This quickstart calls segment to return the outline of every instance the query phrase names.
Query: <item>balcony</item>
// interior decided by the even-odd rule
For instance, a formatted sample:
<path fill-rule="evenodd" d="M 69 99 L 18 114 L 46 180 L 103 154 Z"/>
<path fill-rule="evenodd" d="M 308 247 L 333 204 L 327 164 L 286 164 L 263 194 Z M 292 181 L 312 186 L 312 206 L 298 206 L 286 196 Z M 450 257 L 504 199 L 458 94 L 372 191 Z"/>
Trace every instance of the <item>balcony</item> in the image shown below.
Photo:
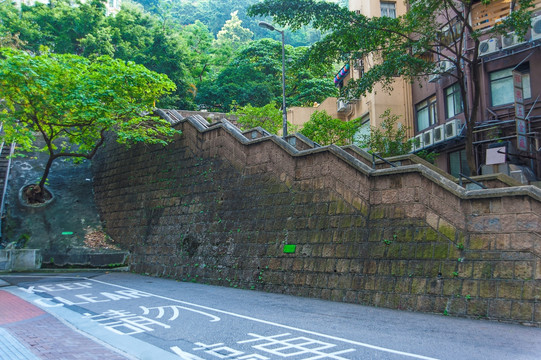
<path fill-rule="evenodd" d="M 479 2 L 472 7 L 471 18 L 471 23 L 474 30 L 478 30 L 480 31 L 489 29 L 507 17 L 510 12 L 512 0 L 497 0 L 499 1 L 494 1 L 487 5 L 482 4 L 482 2 Z M 533 0 L 533 6 L 530 10 L 536 11 L 541 10 L 541 0 Z"/>

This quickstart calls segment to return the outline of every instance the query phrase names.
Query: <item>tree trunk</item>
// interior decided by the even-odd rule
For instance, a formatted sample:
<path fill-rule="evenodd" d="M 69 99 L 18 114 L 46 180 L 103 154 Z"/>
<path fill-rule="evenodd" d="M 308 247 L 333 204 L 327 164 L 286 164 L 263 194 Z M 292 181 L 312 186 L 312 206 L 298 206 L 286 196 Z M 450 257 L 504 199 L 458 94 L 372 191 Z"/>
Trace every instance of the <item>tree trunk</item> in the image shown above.
<path fill-rule="evenodd" d="M 56 157 L 50 156 L 46 165 L 43 176 L 38 184 L 33 184 L 26 187 L 23 192 L 24 198 L 27 203 L 31 204 L 35 204 L 44 203 L 51 198 L 50 194 L 45 188 L 45 184 L 53 162 Z"/>

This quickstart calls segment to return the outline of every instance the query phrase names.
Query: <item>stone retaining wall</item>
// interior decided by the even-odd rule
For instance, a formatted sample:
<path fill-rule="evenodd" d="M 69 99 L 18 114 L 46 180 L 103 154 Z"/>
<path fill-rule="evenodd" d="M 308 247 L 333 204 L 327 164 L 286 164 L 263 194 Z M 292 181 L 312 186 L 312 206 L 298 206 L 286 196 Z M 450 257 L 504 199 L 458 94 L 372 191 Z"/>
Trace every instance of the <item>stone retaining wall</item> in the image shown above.
<path fill-rule="evenodd" d="M 418 164 L 389 169 L 372 170 L 367 154 L 357 149 L 352 152 L 334 146 L 298 151 L 281 138 L 265 137 L 249 140 L 225 120 L 205 130 L 197 129 L 189 117 L 175 125 L 183 130 L 183 135 L 167 147 L 136 146 L 126 151 L 111 142 L 94 162 L 95 197 L 107 231 L 119 243 L 131 250 L 131 269 L 138 272 L 196 282 L 276 292 L 399 309 L 493 319 L 541 325 L 541 190 L 531 186 L 467 191 L 432 168 Z"/>

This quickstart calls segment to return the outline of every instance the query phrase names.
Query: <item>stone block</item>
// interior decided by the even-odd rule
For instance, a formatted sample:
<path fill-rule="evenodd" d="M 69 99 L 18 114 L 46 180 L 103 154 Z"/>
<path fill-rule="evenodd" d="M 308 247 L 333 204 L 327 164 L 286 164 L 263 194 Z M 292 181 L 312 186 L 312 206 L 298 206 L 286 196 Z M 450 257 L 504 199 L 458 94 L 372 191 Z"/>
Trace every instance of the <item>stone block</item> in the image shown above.
<path fill-rule="evenodd" d="M 534 305 L 534 322 L 539 325 L 541 325 L 541 302 L 536 302 Z"/>
<path fill-rule="evenodd" d="M 517 230 L 520 231 L 541 232 L 541 226 L 540 222 L 541 222 L 539 215 L 531 213 L 526 214 L 516 214 L 516 222 Z"/>
<path fill-rule="evenodd" d="M 387 276 L 391 275 L 391 271 L 392 265 L 391 261 L 381 260 L 378 263 L 378 267 L 377 274 L 380 276 Z"/>
<path fill-rule="evenodd" d="M 376 220 L 385 218 L 385 210 L 383 207 L 379 206 L 377 207 L 373 207 L 370 212 L 369 219 L 372 220 Z"/>
<path fill-rule="evenodd" d="M 430 242 L 436 242 L 441 241 L 441 236 L 437 231 L 430 228 L 427 228 L 426 232 L 426 236 L 425 241 Z"/>
<path fill-rule="evenodd" d="M 414 311 L 416 307 L 417 300 L 417 296 L 407 295 L 402 295 L 400 296 L 400 300 L 399 309 L 401 310 L 410 311 Z"/>
<path fill-rule="evenodd" d="M 392 293 L 390 294 L 388 294 L 387 293 L 385 306 L 388 308 L 394 309 L 398 309 L 400 305 L 400 295 Z"/>
<path fill-rule="evenodd" d="M 403 243 L 402 245 L 401 243 L 400 253 L 400 257 L 403 259 L 415 259 L 415 252 L 416 248 L 415 244 L 411 243 Z"/>
<path fill-rule="evenodd" d="M 456 227 L 451 224 L 445 220 L 444 219 L 440 219 L 438 230 L 438 231 L 451 241 L 454 241 L 456 237 Z"/>
<path fill-rule="evenodd" d="M 387 246 L 386 258 L 395 259 L 399 258 L 400 254 L 400 251 L 401 247 L 399 243 L 392 243 Z"/>
<path fill-rule="evenodd" d="M 492 300 L 489 302 L 488 315 L 489 318 L 500 319 L 509 319 L 511 314 L 511 309 L 512 301 L 506 300 Z"/>
<path fill-rule="evenodd" d="M 467 245 L 469 250 L 486 250 L 490 249 L 491 245 L 492 237 L 491 235 L 471 235 L 470 238 L 468 245 Z"/>
<path fill-rule="evenodd" d="M 412 280 L 411 278 L 401 277 L 396 279 L 395 286 L 395 292 L 401 294 L 409 294 L 410 292 Z"/>
<path fill-rule="evenodd" d="M 522 298 L 523 283 L 522 281 L 509 280 L 505 281 L 500 281 L 498 285 L 498 298 L 505 299 L 513 299 L 517 300 Z"/>
<path fill-rule="evenodd" d="M 480 317 L 483 318 L 487 316 L 488 309 L 488 305 L 489 301 L 488 300 L 474 299 L 469 299 L 471 300 L 467 300 L 467 315 L 472 316 Z"/>
<path fill-rule="evenodd" d="M 350 303 L 357 303 L 358 301 L 358 294 L 356 291 L 348 290 L 345 295 L 344 300 L 345 302 Z"/>
<path fill-rule="evenodd" d="M 369 256 L 372 258 L 377 259 L 381 259 L 385 257 L 386 248 L 386 244 L 382 243 L 372 243 L 370 246 Z"/>
<path fill-rule="evenodd" d="M 417 299 L 417 308 L 416 306 L 417 311 L 426 312 L 433 312 L 435 308 L 435 298 L 431 296 L 418 296 Z"/>
<path fill-rule="evenodd" d="M 511 261 L 496 261 L 495 264 L 493 272 L 493 276 L 494 278 L 503 279 L 512 279 L 514 276 L 514 263 Z"/>
<path fill-rule="evenodd" d="M 534 265 L 533 261 L 516 261 L 514 264 L 514 277 L 515 279 L 519 279 L 526 280 L 533 279 L 534 275 Z"/>
<path fill-rule="evenodd" d="M 434 247 L 434 259 L 444 259 L 448 258 L 449 254 L 449 244 L 443 244 L 439 243 L 441 244 L 435 244 Z"/>
<path fill-rule="evenodd" d="M 443 295 L 450 296 L 454 296 L 462 293 L 462 281 L 464 280 L 458 279 L 444 279 L 443 282 Z"/>
<path fill-rule="evenodd" d="M 454 315 L 465 315 L 467 311 L 467 300 L 461 297 L 454 297 L 449 299 L 448 306 L 448 310 L 449 314 Z"/>
<path fill-rule="evenodd" d="M 376 278 L 371 276 L 364 279 L 364 289 L 367 290 L 372 291 L 377 289 L 376 280 Z"/>
<path fill-rule="evenodd" d="M 478 215 L 483 214 L 488 214 L 491 212 L 490 209 L 490 200 L 488 199 L 476 199 L 471 201 L 471 210 L 472 214 Z"/>
<path fill-rule="evenodd" d="M 480 293 L 480 297 L 483 298 L 489 299 L 490 298 L 496 298 L 497 296 L 498 285 L 498 281 L 493 281 L 488 280 L 484 281 L 481 281 L 480 284 L 479 289 Z"/>
<path fill-rule="evenodd" d="M 376 274 L 377 270 L 377 262 L 375 261 L 365 261 L 363 272 L 365 274 L 372 275 Z"/>
<path fill-rule="evenodd" d="M 477 297 L 479 296 L 479 281 L 475 280 L 464 280 L 462 286 L 462 290 L 461 294 L 464 296 Z"/>
<path fill-rule="evenodd" d="M 407 263 L 404 259 L 399 261 L 392 261 L 391 266 L 391 275 L 394 276 L 406 276 L 407 274 Z"/>
<path fill-rule="evenodd" d="M 525 321 L 529 322 L 533 321 L 534 317 L 534 303 L 525 301 L 513 301 L 511 309 L 511 318 L 515 321 Z"/>
<path fill-rule="evenodd" d="M 426 292 L 427 284 L 427 280 L 423 278 L 414 278 L 412 279 L 411 288 L 411 293 L 414 294 L 425 294 Z"/>
<path fill-rule="evenodd" d="M 426 215 L 426 223 L 434 229 L 438 229 L 439 217 L 438 215 L 432 212 L 427 212 Z"/>
<path fill-rule="evenodd" d="M 493 234 L 493 239 L 494 249 L 501 250 L 507 250 L 512 248 L 511 243 L 511 239 L 509 235 L 510 234 Z"/>
<path fill-rule="evenodd" d="M 293 261 L 292 270 L 295 271 L 302 271 L 304 268 L 304 259 L 300 258 L 295 258 Z"/>
<path fill-rule="evenodd" d="M 433 244 L 417 244 L 416 248 L 415 257 L 417 259 L 432 259 L 433 255 Z"/>
<path fill-rule="evenodd" d="M 443 280 L 435 279 L 427 282 L 427 289 L 426 293 L 432 295 L 441 295 L 443 291 Z"/>

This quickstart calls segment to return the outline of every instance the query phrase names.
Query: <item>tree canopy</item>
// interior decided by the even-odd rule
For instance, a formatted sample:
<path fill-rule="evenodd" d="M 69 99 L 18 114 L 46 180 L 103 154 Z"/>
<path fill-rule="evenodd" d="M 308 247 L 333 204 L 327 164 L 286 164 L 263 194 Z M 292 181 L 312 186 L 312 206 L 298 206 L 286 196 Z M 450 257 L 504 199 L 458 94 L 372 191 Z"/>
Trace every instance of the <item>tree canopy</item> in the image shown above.
<path fill-rule="evenodd" d="M 280 33 L 268 31 L 256 25 L 259 20 L 246 15 L 247 6 L 256 2 L 251 0 L 150 1 L 144 2 L 149 12 L 144 11 L 139 4 L 126 2 L 115 16 L 107 16 L 103 0 L 94 0 L 75 6 L 68 0 L 58 0 L 51 6 L 39 3 L 32 6 L 22 5 L 19 10 L 10 2 L 0 2 L 0 45 L 7 46 L 38 53 L 41 46 L 47 46 L 54 54 L 69 53 L 91 58 L 105 55 L 143 65 L 149 69 L 166 75 L 177 85 L 174 92 L 157 100 L 157 107 L 196 110 L 200 105 L 227 111 L 232 101 L 245 105 L 263 106 L 280 97 L 279 75 L 281 56 L 278 41 L 264 57 L 277 66 L 272 75 L 266 74 L 247 74 L 258 69 L 240 58 L 258 44 L 252 44 L 252 33 L 260 37 L 279 37 Z M 290 92 L 292 104 L 310 103 L 312 97 L 320 102 L 322 96 L 335 94 L 329 74 L 312 66 L 308 72 L 303 66 L 298 66 L 295 72 L 289 70 L 288 79 L 299 88 Z M 309 34 L 304 32 L 293 33 L 286 30 L 286 43 L 292 44 L 291 38 Z M 289 64 L 303 51 L 291 48 L 288 52 Z M 223 85 L 223 91 L 218 88 L 217 84 Z M 235 67 L 240 62 L 241 71 Z"/>
<path fill-rule="evenodd" d="M 262 39 L 250 43 L 239 51 L 230 62 L 215 78 L 202 83 L 197 96 L 197 101 L 211 109 L 219 109 L 223 111 L 229 111 L 234 102 L 241 106 L 250 105 L 257 107 L 261 107 L 272 102 L 281 103 L 282 90 L 281 85 L 282 62 L 281 57 L 281 42 L 270 39 Z M 303 47 L 294 48 L 286 45 L 286 58 L 290 60 L 286 65 L 286 90 L 287 106 L 294 106 L 311 105 L 315 102 L 321 102 L 327 97 L 337 95 L 337 90 L 331 80 L 332 64 L 308 66 L 304 61 L 307 49 Z"/>
<path fill-rule="evenodd" d="M 49 156 L 37 193 L 41 193 L 53 161 L 61 157 L 77 160 L 92 158 L 104 141 L 107 132 L 115 132 L 119 142 L 126 144 L 141 142 L 152 144 L 166 144 L 178 131 L 172 128 L 168 122 L 159 117 L 150 115 L 158 98 L 173 91 L 176 87 L 165 75 L 154 72 L 132 62 L 126 62 L 106 56 L 101 56 L 92 61 L 78 55 L 45 53 L 33 56 L 23 51 L 1 48 L 0 55 L 0 118 L 5 133 L 2 138 L 8 143 L 15 142 L 24 150 L 31 151 L 37 150 L 47 152 Z M 36 149 L 36 137 L 39 133 L 46 144 L 42 149 Z"/>
<path fill-rule="evenodd" d="M 316 111 L 311 115 L 310 119 L 303 127 L 300 133 L 309 138 L 313 141 L 321 145 L 329 145 L 333 144 L 339 146 L 347 145 L 352 143 L 353 136 L 360 125 L 358 119 L 350 121 L 345 121 L 334 118 L 325 111 Z"/>
<path fill-rule="evenodd" d="M 343 96 L 350 98 L 357 98 L 372 91 L 375 84 L 380 84 L 389 91 L 396 76 L 402 76 L 413 82 L 428 75 L 442 72 L 438 61 L 445 60 L 451 61 L 455 66 L 456 71 L 451 74 L 460 86 L 467 127 L 466 142 L 466 151 L 470 168 L 475 172 L 476 168 L 473 151 L 473 129 L 478 119 L 481 90 L 479 86 L 478 50 L 481 36 L 501 34 L 513 31 L 520 35 L 525 34 L 530 23 L 532 0 L 516 0 L 512 2 L 513 8 L 509 15 L 494 27 L 483 31 L 474 29 L 468 20 L 475 2 L 468 0 L 407 0 L 409 12 L 396 18 L 384 17 L 367 17 L 349 10 L 336 4 L 318 0 L 265 0 L 250 7 L 248 13 L 253 16 L 272 16 L 275 22 L 294 30 L 309 24 L 313 27 L 327 34 L 322 40 L 314 44 L 310 50 L 310 58 L 312 62 L 325 63 L 362 59 L 369 56 L 371 64 L 360 79 L 352 81 L 343 90 Z M 466 78 L 471 78 L 473 86 L 468 90 Z M 470 91 L 471 105 L 467 100 L 467 91 Z M 483 0 L 483 3 L 490 4 L 493 0 Z M 467 43 L 468 52 L 463 51 Z"/>

